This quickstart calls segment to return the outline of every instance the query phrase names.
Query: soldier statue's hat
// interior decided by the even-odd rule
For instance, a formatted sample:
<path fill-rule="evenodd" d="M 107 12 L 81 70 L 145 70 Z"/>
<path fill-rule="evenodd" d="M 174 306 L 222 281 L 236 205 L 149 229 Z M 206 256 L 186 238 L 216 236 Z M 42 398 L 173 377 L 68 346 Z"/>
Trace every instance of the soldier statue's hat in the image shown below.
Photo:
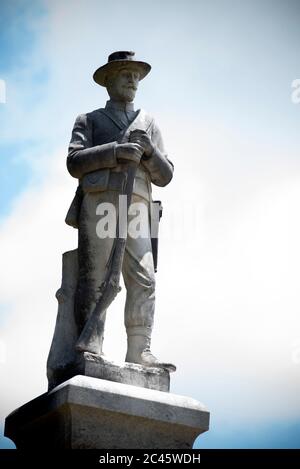
<path fill-rule="evenodd" d="M 139 81 L 141 80 L 151 71 L 151 66 L 147 63 L 142 61 L 138 61 L 134 59 L 135 52 L 129 51 L 117 51 L 109 55 L 107 63 L 96 70 L 93 75 L 93 78 L 96 83 L 102 86 L 106 86 L 106 78 L 109 73 L 118 69 L 134 65 L 134 66 L 138 71 L 140 75 Z"/>

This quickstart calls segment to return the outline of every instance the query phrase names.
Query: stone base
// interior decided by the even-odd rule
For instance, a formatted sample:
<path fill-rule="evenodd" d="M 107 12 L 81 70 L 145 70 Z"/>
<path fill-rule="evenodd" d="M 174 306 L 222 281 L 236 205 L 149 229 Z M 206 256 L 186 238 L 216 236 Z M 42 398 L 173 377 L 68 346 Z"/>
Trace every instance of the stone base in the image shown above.
<path fill-rule="evenodd" d="M 49 390 L 50 390 L 74 376 L 83 375 L 110 381 L 118 382 L 146 388 L 156 390 L 168 392 L 170 388 L 170 374 L 168 370 L 154 367 L 146 367 L 141 365 L 130 363 L 118 363 L 108 360 L 102 356 L 96 355 L 85 352 L 83 353 L 78 353 L 76 361 L 68 366 L 52 372 L 51 383 L 49 379 Z"/>
<path fill-rule="evenodd" d="M 146 388 L 156 390 L 168 392 L 170 387 L 170 375 L 168 370 L 154 367 L 146 367 L 141 365 L 130 363 L 118 363 L 107 360 L 103 356 L 99 356 L 84 352 L 78 360 L 77 367 L 77 374 L 98 378 L 105 380 L 117 382 Z"/>
<path fill-rule="evenodd" d="M 186 449 L 191 448 L 197 436 L 209 429 L 209 413 L 202 404 L 192 398 L 100 379 L 79 375 L 54 388 L 51 392 L 42 395 L 19 408 L 8 416 L 5 423 L 5 435 L 14 441 L 18 449 L 42 448 L 53 449 L 130 449 L 134 448 L 153 449 Z"/>

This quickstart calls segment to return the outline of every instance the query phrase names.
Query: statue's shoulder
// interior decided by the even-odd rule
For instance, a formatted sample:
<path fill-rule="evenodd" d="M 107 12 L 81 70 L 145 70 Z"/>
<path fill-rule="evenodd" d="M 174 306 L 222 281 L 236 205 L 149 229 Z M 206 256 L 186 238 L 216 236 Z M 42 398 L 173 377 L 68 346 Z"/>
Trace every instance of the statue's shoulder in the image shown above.
<path fill-rule="evenodd" d="M 78 115 L 77 116 L 75 120 L 75 124 L 82 124 L 86 123 L 87 118 L 87 114 L 86 113 L 82 113 Z"/>
<path fill-rule="evenodd" d="M 138 118 L 141 120 L 143 120 L 147 128 L 150 130 L 155 126 L 155 120 L 153 116 L 145 110 L 144 109 L 140 109 L 139 111 Z"/>
<path fill-rule="evenodd" d="M 75 127 L 89 127 L 91 123 L 95 120 L 96 116 L 96 111 L 92 111 L 90 112 L 82 113 L 78 115 L 77 116 L 75 120 Z"/>
<path fill-rule="evenodd" d="M 140 109 L 139 110 L 139 114 L 145 118 L 147 118 L 150 122 L 150 120 L 154 120 L 154 117 L 146 110 L 142 108 Z"/>
<path fill-rule="evenodd" d="M 86 114 L 86 118 L 91 121 L 100 120 L 98 119 L 103 119 L 104 115 L 103 110 L 104 112 L 104 108 L 98 108 L 100 109 L 96 109 L 87 113 Z"/>
<path fill-rule="evenodd" d="M 143 118 L 146 123 L 148 131 L 151 135 L 152 140 L 155 142 L 161 141 L 162 137 L 160 128 L 155 118 L 151 114 L 146 111 L 142 109 L 139 111 L 141 111 Z"/>
<path fill-rule="evenodd" d="M 79 114 L 76 119 L 78 121 L 84 122 L 88 121 L 92 121 L 99 118 L 103 117 L 103 115 L 102 111 L 104 111 L 104 109 L 102 108 L 100 108 L 98 109 L 84 113 Z"/>

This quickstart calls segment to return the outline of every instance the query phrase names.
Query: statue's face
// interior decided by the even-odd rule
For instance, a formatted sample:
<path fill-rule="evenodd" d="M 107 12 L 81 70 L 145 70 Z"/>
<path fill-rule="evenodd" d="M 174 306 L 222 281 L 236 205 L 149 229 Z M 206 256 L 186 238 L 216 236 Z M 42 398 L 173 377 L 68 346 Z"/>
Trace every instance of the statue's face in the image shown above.
<path fill-rule="evenodd" d="M 107 83 L 107 90 L 111 98 L 118 101 L 127 102 L 131 102 L 134 100 L 136 92 L 138 87 L 139 81 L 140 76 L 138 70 L 130 67 L 131 68 L 123 68 L 108 76 Z"/>

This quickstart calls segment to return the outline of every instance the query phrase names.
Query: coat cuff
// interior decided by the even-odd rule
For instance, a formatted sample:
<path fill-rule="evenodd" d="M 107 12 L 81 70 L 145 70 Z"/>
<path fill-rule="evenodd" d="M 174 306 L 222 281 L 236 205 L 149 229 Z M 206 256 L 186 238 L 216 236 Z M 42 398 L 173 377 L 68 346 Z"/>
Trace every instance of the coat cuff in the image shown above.
<path fill-rule="evenodd" d="M 173 176 L 173 172 L 174 168 L 172 163 L 168 160 L 166 156 L 160 152 L 160 150 L 155 146 L 152 154 L 148 157 L 142 159 L 141 161 L 143 165 L 149 173 L 152 181 L 155 185 L 160 186 L 166 186 L 171 180 Z"/>
<path fill-rule="evenodd" d="M 107 168 L 113 168 L 117 166 L 116 150 L 116 146 L 117 142 L 111 142 L 106 144 L 105 144 L 87 148 L 85 149 L 74 151 L 68 156 L 67 161 L 67 166 L 68 170 L 72 176 L 78 178 L 78 179 L 82 178 L 84 174 L 100 169 Z"/>

